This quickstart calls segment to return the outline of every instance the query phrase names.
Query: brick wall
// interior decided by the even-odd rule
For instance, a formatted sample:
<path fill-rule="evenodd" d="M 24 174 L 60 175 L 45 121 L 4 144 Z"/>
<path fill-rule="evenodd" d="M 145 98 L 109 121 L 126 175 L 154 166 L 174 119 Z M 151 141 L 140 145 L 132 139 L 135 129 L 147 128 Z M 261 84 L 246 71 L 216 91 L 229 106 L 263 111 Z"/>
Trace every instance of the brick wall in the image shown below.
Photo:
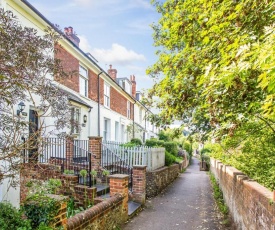
<path fill-rule="evenodd" d="M 90 187 L 82 185 L 76 185 L 74 188 L 74 192 L 75 204 L 79 207 L 84 207 L 84 208 L 88 207 L 88 206 L 93 204 L 93 201 L 96 196 L 96 191 L 97 191 L 95 187 Z"/>
<path fill-rule="evenodd" d="M 79 67 L 80 62 L 67 51 L 59 45 L 54 45 L 58 51 L 55 55 L 55 58 L 59 59 L 63 68 L 64 72 L 68 74 L 68 77 L 64 78 L 55 78 L 55 80 L 66 86 L 74 91 L 79 92 L 79 73 L 78 75 Z M 127 98 L 120 93 L 111 86 L 110 87 L 110 108 L 116 112 L 124 116 L 127 116 Z M 97 102 L 98 100 L 98 78 L 97 74 L 90 70 L 88 70 L 88 97 L 93 100 Z M 99 92 L 100 96 L 100 104 L 103 105 L 104 103 L 104 80 L 100 78 L 99 80 L 100 82 Z M 131 118 L 132 120 L 134 115 L 133 112 L 133 105 L 131 102 Z"/>
<path fill-rule="evenodd" d="M 26 186 L 27 182 L 31 180 L 32 179 L 41 180 L 45 181 L 51 178 L 60 178 L 61 176 L 61 168 L 58 166 L 47 164 L 27 164 L 27 163 L 23 165 L 20 174 L 20 202 L 24 201 L 26 197 L 28 192 L 28 188 Z"/>
<path fill-rule="evenodd" d="M 273 192 L 270 191 L 256 182 L 248 179 L 248 177 L 238 170 L 230 166 L 224 165 L 219 161 L 211 158 L 210 165 L 210 170 L 212 171 L 219 183 L 224 195 L 224 198 L 229 208 L 235 223 L 239 229 L 246 230 L 270 229 L 275 229 L 275 205 L 273 199 Z"/>
<path fill-rule="evenodd" d="M 88 71 L 89 77 L 89 81 L 88 85 L 89 91 L 89 98 L 97 102 L 98 100 L 98 78 L 97 74 L 96 74 L 90 70 Z M 100 104 L 102 104 L 103 106 L 104 100 L 104 83 L 103 79 L 99 78 L 99 82 L 100 84 L 99 88 L 100 96 Z"/>
<path fill-rule="evenodd" d="M 142 204 L 145 204 L 146 194 L 146 166 L 135 166 L 133 167 L 132 184 L 132 200 Z"/>
<path fill-rule="evenodd" d="M 155 171 L 146 172 L 146 197 L 152 197 L 157 195 L 158 194 L 172 182 L 177 178 L 180 172 L 180 168 L 179 164 L 175 164 L 168 167 L 167 166 L 160 169 L 154 170 Z"/>
<path fill-rule="evenodd" d="M 65 79 L 55 78 L 55 80 L 66 86 L 71 89 L 77 92 L 79 92 L 79 73 L 78 75 L 79 67 L 79 61 L 68 52 L 62 47 L 59 45 L 55 45 L 55 47 L 58 51 L 55 54 L 55 58 L 60 60 L 63 68 L 63 71 L 68 75 Z M 73 71 L 77 71 L 76 72 L 72 74 Z"/>
<path fill-rule="evenodd" d="M 127 116 L 127 99 L 112 87 L 110 87 L 110 103 L 111 101 L 110 108 L 113 110 L 119 113 L 124 116 Z"/>
<path fill-rule="evenodd" d="M 89 209 L 75 215 L 67 220 L 67 230 L 87 230 L 85 229 L 94 230 L 110 230 L 115 229 L 115 227 L 121 224 L 124 220 L 122 217 L 123 200 L 123 196 L 119 195 L 116 195 L 112 197 L 105 200 Z"/>

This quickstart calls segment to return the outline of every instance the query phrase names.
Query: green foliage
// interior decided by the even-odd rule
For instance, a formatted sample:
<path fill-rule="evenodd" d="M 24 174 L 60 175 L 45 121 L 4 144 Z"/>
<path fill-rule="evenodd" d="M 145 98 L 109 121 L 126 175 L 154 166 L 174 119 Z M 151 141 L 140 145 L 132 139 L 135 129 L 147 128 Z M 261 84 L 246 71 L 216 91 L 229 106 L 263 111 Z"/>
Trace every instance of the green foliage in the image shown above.
<path fill-rule="evenodd" d="M 40 223 L 40 224 L 37 229 L 38 230 L 56 230 L 54 229 L 53 228 L 48 226 L 44 223 Z"/>
<path fill-rule="evenodd" d="M 165 147 L 166 151 L 167 151 L 173 155 L 176 156 L 178 155 L 178 152 L 177 143 L 173 142 L 163 142 L 165 143 L 161 146 Z"/>
<path fill-rule="evenodd" d="M 62 186 L 62 183 L 60 179 L 54 179 L 52 178 L 48 180 L 47 187 L 47 191 L 52 194 L 57 194 L 57 190 Z"/>
<path fill-rule="evenodd" d="M 241 124 L 251 119 L 269 119 L 269 123 L 274 123 L 275 119 L 275 47 L 274 16 L 273 1 L 268 1 L 264 4 L 260 1 L 249 0 L 245 1 L 219 0 L 192 0 L 178 1 L 174 0 L 160 1 L 152 0 L 154 5 L 161 16 L 158 23 L 152 25 L 154 32 L 153 36 L 157 49 L 158 60 L 154 65 L 148 68 L 147 73 L 156 79 L 156 83 L 148 93 L 148 103 L 162 110 L 157 117 L 159 124 L 170 124 L 176 120 L 181 120 L 188 126 L 191 133 L 197 131 L 205 138 L 209 132 L 216 132 L 215 137 L 221 137 L 225 134 L 231 134 Z"/>
<path fill-rule="evenodd" d="M 69 218 L 75 215 L 75 205 L 74 198 L 70 198 L 67 202 L 67 214 L 66 212 L 67 218 Z"/>
<path fill-rule="evenodd" d="M 163 130 L 161 131 L 160 131 L 158 135 L 160 141 L 161 140 L 162 140 L 166 142 L 169 141 L 171 141 L 170 135 L 167 133 L 166 134 Z"/>
<path fill-rule="evenodd" d="M 130 142 L 138 146 L 141 146 L 142 145 L 142 141 L 138 138 L 132 138 Z"/>
<path fill-rule="evenodd" d="M 70 170 L 66 169 L 65 171 L 64 169 L 64 174 L 68 175 L 73 174 L 74 174 L 74 170 Z"/>
<path fill-rule="evenodd" d="M 154 138 L 150 138 L 152 139 L 147 139 L 145 143 L 146 146 L 150 147 L 154 147 L 158 146 L 158 140 Z"/>
<path fill-rule="evenodd" d="M 247 122 L 235 130 L 234 134 L 230 136 L 224 136 L 220 143 L 212 144 L 208 144 L 204 146 L 210 150 L 211 150 L 210 156 L 220 160 L 225 164 L 231 165 L 246 174 L 251 178 L 255 180 L 272 191 L 275 189 L 275 137 L 273 133 L 268 126 L 261 122 Z"/>
<path fill-rule="evenodd" d="M 176 162 L 176 157 L 172 154 L 167 151 L 165 151 L 165 166 L 169 166 Z"/>
<path fill-rule="evenodd" d="M 219 185 L 216 180 L 213 174 L 211 173 L 209 173 L 214 193 L 214 197 L 219 208 L 219 209 L 224 216 L 228 215 L 229 211 L 229 209 L 225 202 L 223 198 L 223 194 L 221 189 L 220 189 Z"/>
<path fill-rule="evenodd" d="M 32 230 L 31 225 L 29 220 L 26 220 L 22 219 L 22 211 L 18 210 L 11 205 L 10 203 L 4 202 L 0 202 L 0 222 L 1 230 L 9 230 L 13 229 L 26 230 Z"/>
<path fill-rule="evenodd" d="M 145 143 L 145 146 L 152 147 L 164 147 L 164 143 L 166 143 L 162 140 L 159 140 L 155 138 L 150 138 L 152 139 L 147 139 Z"/>
<path fill-rule="evenodd" d="M 97 175 L 97 171 L 95 170 L 91 170 L 90 174 L 92 177 L 96 177 Z"/>
<path fill-rule="evenodd" d="M 183 149 L 186 150 L 189 155 L 192 154 L 192 148 L 190 142 L 186 141 L 184 141 L 183 145 Z"/>
<path fill-rule="evenodd" d="M 81 172 L 79 173 L 81 177 L 86 177 L 88 174 L 87 170 L 83 169 L 79 171 Z"/>
<path fill-rule="evenodd" d="M 110 175 L 110 172 L 107 170 L 103 170 L 102 174 L 104 175 L 102 176 L 106 176 Z"/>
<path fill-rule="evenodd" d="M 129 142 L 127 143 L 119 145 L 122 147 L 130 148 L 135 147 L 138 145 L 136 143 Z"/>
<path fill-rule="evenodd" d="M 210 152 L 211 152 L 211 150 L 207 148 L 203 148 L 201 151 L 201 155 L 205 154 L 206 152 L 206 154 Z"/>
<path fill-rule="evenodd" d="M 37 228 L 43 222 L 46 226 L 50 224 L 53 220 L 53 219 L 57 214 L 59 210 L 59 202 L 56 200 L 50 197 L 45 195 L 35 194 L 35 195 L 28 197 L 25 202 L 23 208 L 25 214 L 31 222 L 31 225 L 33 229 Z"/>

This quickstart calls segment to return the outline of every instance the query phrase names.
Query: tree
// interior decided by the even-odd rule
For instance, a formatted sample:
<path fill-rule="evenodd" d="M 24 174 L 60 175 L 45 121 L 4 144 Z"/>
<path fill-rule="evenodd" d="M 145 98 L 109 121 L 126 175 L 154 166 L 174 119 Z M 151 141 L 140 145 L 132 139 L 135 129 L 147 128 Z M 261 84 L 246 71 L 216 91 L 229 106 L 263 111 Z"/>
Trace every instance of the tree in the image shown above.
<path fill-rule="evenodd" d="M 0 181 L 4 178 L 8 178 L 12 179 L 12 185 L 16 185 L 16 179 L 22 163 L 22 153 L 27 149 L 32 152 L 32 155 L 36 160 L 41 153 L 37 146 L 47 134 L 58 134 L 66 128 L 69 124 L 70 118 L 69 105 L 67 97 L 64 93 L 53 80 L 54 76 L 62 79 L 65 75 L 59 61 L 54 58 L 54 52 L 56 52 L 54 45 L 59 39 L 59 33 L 49 28 L 44 36 L 39 36 L 38 31 L 32 28 L 23 27 L 11 12 L 0 9 L 0 95 L 0 160 L 1 164 L 0 169 Z M 27 120 L 24 116 L 17 114 L 14 108 L 21 102 L 28 102 L 36 112 L 36 116 L 39 122 L 38 126 Z M 47 122 L 48 117 L 52 118 L 52 122 Z M 29 135 L 29 130 L 33 130 L 32 135 Z"/>
<path fill-rule="evenodd" d="M 250 120 L 264 120 L 266 124 L 273 128 L 274 122 L 274 92 L 275 86 L 273 66 L 274 60 L 274 53 L 273 14 L 274 1 L 246 0 L 242 1 L 222 0 L 169 0 L 162 4 L 156 1 L 152 1 L 157 10 L 161 15 L 159 22 L 153 25 L 155 46 L 160 48 L 157 52 L 159 59 L 155 64 L 147 69 L 147 73 L 159 80 L 148 93 L 149 103 L 154 102 L 156 107 L 162 110 L 159 115 L 159 121 L 168 124 L 175 120 L 180 120 L 193 126 L 194 130 L 206 133 L 210 130 L 217 130 L 219 136 L 232 133 L 241 124 Z M 268 52 L 269 47 L 273 52 Z M 265 29 L 269 26 L 269 32 Z M 262 56 L 260 61 L 258 56 Z"/>

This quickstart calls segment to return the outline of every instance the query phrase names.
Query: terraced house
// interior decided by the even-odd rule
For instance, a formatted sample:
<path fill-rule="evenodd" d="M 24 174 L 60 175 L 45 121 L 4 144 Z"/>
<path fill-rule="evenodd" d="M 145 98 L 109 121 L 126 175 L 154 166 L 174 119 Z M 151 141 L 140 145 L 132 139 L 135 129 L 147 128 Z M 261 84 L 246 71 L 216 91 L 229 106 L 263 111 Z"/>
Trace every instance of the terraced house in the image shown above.
<path fill-rule="evenodd" d="M 67 96 L 70 103 L 70 118 L 71 126 L 63 130 L 70 135 L 73 150 L 68 154 L 68 140 L 60 138 L 60 133 L 54 133 L 51 128 L 47 128 L 43 132 L 47 145 L 45 148 L 41 148 L 41 143 L 36 142 L 37 146 L 36 150 L 42 149 L 43 152 L 42 157 L 38 156 L 35 160 L 45 162 L 51 160 L 57 162 L 64 158 L 72 160 L 82 161 L 87 158 L 89 152 L 93 152 L 94 155 L 101 154 L 101 150 L 97 153 L 97 149 L 92 149 L 92 141 L 98 142 L 105 141 L 127 142 L 133 137 L 145 140 L 152 137 L 156 137 L 158 130 L 147 118 L 152 112 L 140 102 L 141 93 L 136 90 L 136 80 L 134 75 L 127 77 L 120 77 L 118 72 L 111 64 L 106 71 L 98 65 L 96 60 L 91 54 L 87 53 L 79 48 L 80 40 L 74 32 L 72 27 L 66 27 L 62 31 L 58 29 L 27 1 L 23 0 L 0 0 L 0 7 L 6 10 L 12 11 L 16 16 L 19 22 L 24 26 L 33 28 L 37 30 L 39 35 L 44 35 L 47 28 L 50 27 L 54 29 L 56 33 L 60 33 L 62 37 L 55 46 L 60 51 L 50 54 L 60 61 L 64 71 L 70 74 L 65 78 L 59 78 L 56 76 L 46 75 Z M 30 121 L 33 128 L 29 128 L 22 140 L 28 139 L 33 131 L 38 129 L 42 124 L 49 127 L 55 122 L 54 118 L 47 116 L 43 118 L 43 123 L 38 115 L 40 111 L 34 104 L 29 101 L 22 101 L 21 114 L 26 121 Z M 0 200 L 10 200 L 14 205 L 18 206 L 20 199 L 20 189 L 16 189 L 10 188 L 8 194 L 9 181 L 5 180 L 0 186 Z M 24 153 L 26 163 L 33 151 L 26 149 Z M 15 114 L 18 111 L 19 103 L 14 105 Z M 40 98 L 33 94 L 34 101 L 39 102 Z"/>

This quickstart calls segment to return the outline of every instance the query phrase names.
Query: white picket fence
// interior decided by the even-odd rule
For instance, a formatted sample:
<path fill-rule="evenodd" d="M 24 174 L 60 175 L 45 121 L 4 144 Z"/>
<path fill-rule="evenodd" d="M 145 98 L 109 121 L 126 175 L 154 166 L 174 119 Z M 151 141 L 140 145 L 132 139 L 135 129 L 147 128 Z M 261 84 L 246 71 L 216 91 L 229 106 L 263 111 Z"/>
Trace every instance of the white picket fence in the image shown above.
<path fill-rule="evenodd" d="M 131 147 L 125 147 L 118 143 L 112 142 L 107 142 L 103 144 L 114 153 L 129 166 L 132 167 L 138 165 L 146 165 L 147 167 L 147 171 L 152 171 L 159 168 L 163 167 L 165 164 L 165 148 L 154 148 L 145 146 Z"/>

